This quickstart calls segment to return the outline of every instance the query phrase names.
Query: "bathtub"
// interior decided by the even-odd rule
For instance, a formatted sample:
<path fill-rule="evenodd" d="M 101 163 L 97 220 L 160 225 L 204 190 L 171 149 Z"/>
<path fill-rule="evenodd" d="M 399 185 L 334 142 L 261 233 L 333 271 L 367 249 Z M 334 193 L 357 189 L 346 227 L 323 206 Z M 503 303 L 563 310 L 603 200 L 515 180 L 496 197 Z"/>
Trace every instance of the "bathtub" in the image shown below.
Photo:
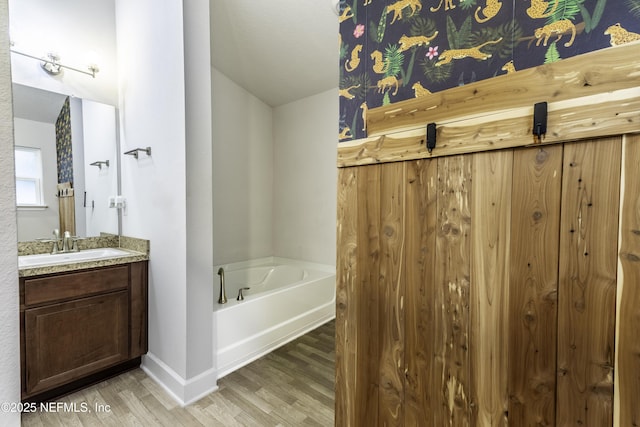
<path fill-rule="evenodd" d="M 219 288 L 219 276 L 214 277 L 215 289 L 215 297 L 213 317 L 214 349 L 218 379 L 327 322 L 335 317 L 335 267 L 282 258 L 270 257 L 245 262 L 216 266 L 214 272 L 220 267 L 225 269 L 226 304 L 218 304 Z M 240 301 L 236 300 L 240 288 L 251 288 L 243 291 L 245 300 Z"/>

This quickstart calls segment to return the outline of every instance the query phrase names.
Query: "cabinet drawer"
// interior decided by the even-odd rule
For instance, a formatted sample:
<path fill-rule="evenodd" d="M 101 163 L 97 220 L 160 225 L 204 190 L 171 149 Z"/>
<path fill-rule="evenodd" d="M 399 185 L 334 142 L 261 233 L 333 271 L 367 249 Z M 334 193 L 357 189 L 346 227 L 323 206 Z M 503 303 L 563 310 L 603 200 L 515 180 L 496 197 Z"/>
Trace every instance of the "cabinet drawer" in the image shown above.
<path fill-rule="evenodd" d="M 26 307 L 40 304 L 59 301 L 127 288 L 129 277 L 129 267 L 126 265 L 87 271 L 72 273 L 67 273 L 63 275 L 28 279 L 24 280 L 24 302 Z"/>

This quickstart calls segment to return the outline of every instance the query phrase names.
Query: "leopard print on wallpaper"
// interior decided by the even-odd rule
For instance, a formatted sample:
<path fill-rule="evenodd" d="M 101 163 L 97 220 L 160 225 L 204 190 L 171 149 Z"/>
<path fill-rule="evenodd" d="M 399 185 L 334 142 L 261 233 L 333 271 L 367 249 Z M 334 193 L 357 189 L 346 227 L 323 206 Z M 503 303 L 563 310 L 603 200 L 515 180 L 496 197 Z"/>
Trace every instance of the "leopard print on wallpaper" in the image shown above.
<path fill-rule="evenodd" d="M 340 113 L 339 142 L 366 137 L 364 118 L 369 109 L 458 86 L 619 44 L 640 39 L 640 0 L 384 0 L 340 0 L 340 57 Z"/>

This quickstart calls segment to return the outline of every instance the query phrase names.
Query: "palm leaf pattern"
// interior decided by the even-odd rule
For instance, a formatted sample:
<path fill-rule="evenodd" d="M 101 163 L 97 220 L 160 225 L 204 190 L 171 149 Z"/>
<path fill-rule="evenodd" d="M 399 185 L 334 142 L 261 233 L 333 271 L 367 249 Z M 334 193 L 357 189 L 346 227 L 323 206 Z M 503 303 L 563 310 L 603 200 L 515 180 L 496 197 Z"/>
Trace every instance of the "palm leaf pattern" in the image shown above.
<path fill-rule="evenodd" d="M 387 15 L 387 11 L 386 6 L 383 10 L 378 24 L 373 21 L 369 21 L 369 35 L 371 40 L 375 43 L 381 43 L 384 38 L 386 27 Z"/>
<path fill-rule="evenodd" d="M 404 60 L 404 55 L 399 50 L 399 46 L 394 44 L 395 45 L 388 45 L 386 49 L 385 47 L 384 60 L 387 65 L 387 68 L 384 77 L 393 76 L 398 76 L 403 70 L 402 68 Z"/>
<path fill-rule="evenodd" d="M 598 24 L 604 12 L 605 6 L 607 0 L 598 0 L 592 14 L 590 14 L 584 5 L 580 5 L 580 10 L 583 20 L 585 24 L 585 32 L 588 33 L 595 28 Z"/>
<path fill-rule="evenodd" d="M 573 20 L 580 13 L 580 9 L 585 0 L 558 0 L 558 6 L 556 10 L 552 15 L 548 17 L 546 21 L 547 25 L 564 19 Z"/>
<path fill-rule="evenodd" d="M 502 58 L 511 58 L 516 47 L 521 37 L 523 32 L 518 22 L 510 22 L 494 27 L 482 27 L 470 35 L 470 43 L 475 46 L 490 40 L 495 40 L 502 38 L 501 42 L 495 45 L 489 45 L 481 49 L 485 52 L 491 53 L 495 52 L 497 57 Z"/>
<path fill-rule="evenodd" d="M 626 0 L 626 3 L 628 7 L 631 14 L 637 18 L 640 18 L 640 0 Z"/>
<path fill-rule="evenodd" d="M 447 30 L 447 37 L 449 44 L 449 49 L 456 49 L 470 47 L 470 43 L 469 39 L 471 34 L 472 24 L 472 19 L 469 15 L 461 25 L 458 30 L 450 16 L 447 16 L 446 26 Z"/>
<path fill-rule="evenodd" d="M 355 87 L 349 91 L 352 94 L 361 99 L 365 97 L 367 89 L 371 87 L 370 79 L 368 75 L 364 73 L 356 75 L 349 74 L 340 81 L 340 88 Z"/>
<path fill-rule="evenodd" d="M 436 22 L 432 19 L 422 17 L 418 17 L 412 21 L 409 30 L 409 34 L 412 36 L 419 36 L 423 35 L 428 36 L 432 35 L 437 29 Z"/>
<path fill-rule="evenodd" d="M 477 3 L 476 0 L 460 0 L 459 6 L 464 10 L 468 10 L 470 9 L 475 10 L 475 7 Z"/>
<path fill-rule="evenodd" d="M 430 60 L 427 58 L 423 58 L 420 62 L 420 66 L 423 74 L 426 78 L 426 80 L 435 83 L 441 83 L 446 81 L 450 79 L 453 65 L 452 63 L 446 64 L 436 67 L 435 65 L 435 61 Z"/>
<path fill-rule="evenodd" d="M 618 22 L 629 31 L 640 33 L 640 0 L 556 0 L 548 0 L 547 12 L 554 10 L 552 15 L 542 19 L 531 19 L 525 12 L 531 0 L 502 0 L 501 12 L 486 22 L 478 22 L 475 18 L 476 8 L 486 6 L 487 0 L 452 0 L 454 7 L 449 9 L 441 0 L 419 0 L 421 8 L 415 5 L 419 2 L 406 3 L 401 12 L 403 16 L 391 25 L 387 6 L 399 0 L 340 0 L 340 11 L 350 8 L 350 18 L 342 21 L 339 26 L 343 41 L 339 47 L 340 67 L 340 88 L 354 87 L 349 91 L 355 98 L 340 97 L 341 127 L 349 125 L 356 139 L 365 136 L 361 124 L 362 112 L 359 108 L 365 101 L 370 109 L 411 98 L 415 95 L 412 86 L 417 82 L 434 92 L 503 74 L 501 67 L 510 60 L 517 64 L 518 70 L 561 60 L 565 57 L 583 53 L 609 46 L 609 36 L 604 35 L 605 28 Z M 551 38 L 547 47 L 536 45 L 534 30 L 561 20 L 571 20 L 575 26 L 578 36 L 570 49 L 566 49 L 563 41 L 556 45 Z M 472 48 L 501 38 L 501 42 L 482 46 L 482 51 L 493 55 L 485 60 L 458 58 L 448 63 L 439 62 L 445 50 Z M 356 74 L 344 72 L 344 64 L 356 44 L 363 44 L 364 48 L 361 54 L 363 65 Z M 399 37 L 432 36 L 437 30 L 437 36 L 427 45 L 415 45 L 402 53 L 399 49 Z M 399 90 L 395 96 L 388 90 L 379 91 L 376 83 L 382 78 L 395 77 L 399 82 Z M 385 64 L 383 74 L 374 73 L 370 56 L 373 51 L 380 51 Z M 361 39 L 363 25 L 367 32 Z"/>
<path fill-rule="evenodd" d="M 545 55 L 545 59 L 544 63 L 546 64 L 558 61 L 561 59 L 559 52 L 557 48 L 556 42 L 552 42 L 548 49 Z"/>

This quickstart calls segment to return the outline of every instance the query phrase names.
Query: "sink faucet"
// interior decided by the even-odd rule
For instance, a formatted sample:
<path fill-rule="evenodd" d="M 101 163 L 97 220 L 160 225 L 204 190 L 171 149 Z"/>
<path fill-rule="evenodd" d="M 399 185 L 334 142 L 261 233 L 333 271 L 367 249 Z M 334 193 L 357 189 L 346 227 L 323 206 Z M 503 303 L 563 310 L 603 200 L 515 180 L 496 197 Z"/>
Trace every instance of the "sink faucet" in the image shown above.
<path fill-rule="evenodd" d="M 54 229 L 52 233 L 53 233 L 53 245 L 51 254 L 57 254 L 60 250 L 58 245 L 59 243 L 60 238 L 60 234 L 59 229 Z"/>
<path fill-rule="evenodd" d="M 224 276 L 224 268 L 220 267 L 217 273 L 220 277 L 220 291 L 218 303 L 223 304 L 227 303 L 227 299 L 226 294 Z"/>
<path fill-rule="evenodd" d="M 75 236 L 71 236 L 70 232 L 65 230 L 63 240 L 63 245 L 62 252 L 78 252 L 79 250 L 77 243 L 77 242 L 79 238 Z"/>
<path fill-rule="evenodd" d="M 63 247 L 62 252 L 69 252 L 69 241 L 71 240 L 71 236 L 69 231 L 65 231 L 63 237 Z"/>
<path fill-rule="evenodd" d="M 53 254 L 73 252 L 78 252 L 79 250 L 78 243 L 77 245 L 78 240 L 82 240 L 82 238 L 75 236 L 71 236 L 70 231 L 65 231 L 62 238 L 60 237 L 60 233 L 59 229 L 54 229 L 52 232 L 52 239 L 36 239 L 42 242 L 48 243 L 52 243 L 52 249 L 50 253 Z"/>

